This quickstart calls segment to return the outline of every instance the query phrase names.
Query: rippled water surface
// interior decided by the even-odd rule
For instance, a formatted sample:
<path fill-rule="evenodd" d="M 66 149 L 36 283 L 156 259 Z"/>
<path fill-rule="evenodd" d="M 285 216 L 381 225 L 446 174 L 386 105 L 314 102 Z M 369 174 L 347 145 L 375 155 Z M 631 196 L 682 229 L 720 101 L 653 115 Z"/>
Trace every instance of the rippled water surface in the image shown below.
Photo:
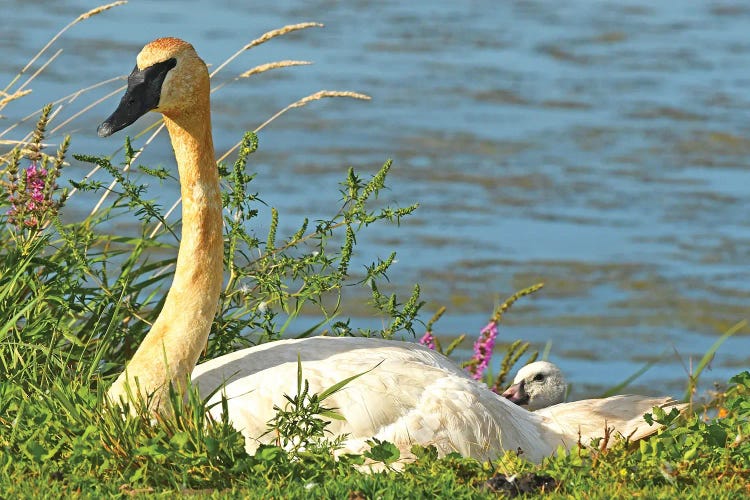
<path fill-rule="evenodd" d="M 257 64 L 280 59 L 308 59 L 316 65 L 270 73 L 225 87 L 213 96 L 216 151 L 222 152 L 273 113 L 298 98 L 323 88 L 364 91 L 373 101 L 327 100 L 285 115 L 260 134 L 261 149 L 253 158 L 258 175 L 254 187 L 268 204 L 280 208 L 283 230 L 294 231 L 303 217 L 328 216 L 339 199 L 338 186 L 349 164 L 369 174 L 391 157 L 396 165 L 384 201 L 420 202 L 421 208 L 400 227 L 374 228 L 359 240 L 360 264 L 396 249 L 399 259 L 391 274 L 392 291 L 408 292 L 415 281 L 421 283 L 427 316 L 442 304 L 449 308 L 436 330 L 448 336 L 478 331 L 497 302 L 518 289 L 543 280 L 545 289 L 514 307 L 500 331 L 504 339 L 525 338 L 541 349 L 551 341 L 550 358 L 561 365 L 574 385 L 574 397 L 593 394 L 626 378 L 648 361 L 658 361 L 631 389 L 638 392 L 682 394 L 689 369 L 726 329 L 750 315 L 750 104 L 750 8 L 744 2 L 444 1 L 381 2 L 279 1 L 263 6 L 256 2 L 216 0 L 211 7 L 199 1 L 132 2 L 75 26 L 54 47 L 64 51 L 32 85 L 34 94 L 5 109 L 0 131 L 46 102 L 130 70 L 140 46 L 156 36 L 178 36 L 192 42 L 206 61 L 217 65 L 245 43 L 272 28 L 303 21 L 320 21 L 327 26 L 276 40 L 244 54 L 216 78 L 224 81 Z M 81 2 L 6 2 L 0 22 L 0 81 L 7 82 L 60 27 L 96 4 Z M 747 327 L 721 347 L 703 380 L 706 388 L 750 366 L 750 339 Z M 112 111 L 116 101 L 109 99 L 56 133 L 74 133 L 73 152 L 108 153 L 117 145 L 96 138 L 95 126 Z M 164 135 L 142 157 L 144 163 L 172 165 L 171 151 Z M 71 102 L 56 123 L 121 85 L 119 81 Z M 93 201 L 81 196 L 68 207 L 67 218 L 82 216 Z M 176 185 L 155 187 L 166 205 L 178 196 Z M 87 171 L 74 162 L 67 174 L 75 180 Z M 359 317 L 354 324 L 377 327 L 378 322 Z"/>

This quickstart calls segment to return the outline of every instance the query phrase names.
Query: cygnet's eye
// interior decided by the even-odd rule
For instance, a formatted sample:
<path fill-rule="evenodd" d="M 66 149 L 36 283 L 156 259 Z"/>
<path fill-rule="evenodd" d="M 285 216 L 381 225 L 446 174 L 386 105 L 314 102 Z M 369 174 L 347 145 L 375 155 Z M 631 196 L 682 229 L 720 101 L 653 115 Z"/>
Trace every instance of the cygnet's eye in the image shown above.
<path fill-rule="evenodd" d="M 545 377 L 543 374 L 539 373 L 534 376 L 533 380 L 539 382 L 544 381 Z"/>

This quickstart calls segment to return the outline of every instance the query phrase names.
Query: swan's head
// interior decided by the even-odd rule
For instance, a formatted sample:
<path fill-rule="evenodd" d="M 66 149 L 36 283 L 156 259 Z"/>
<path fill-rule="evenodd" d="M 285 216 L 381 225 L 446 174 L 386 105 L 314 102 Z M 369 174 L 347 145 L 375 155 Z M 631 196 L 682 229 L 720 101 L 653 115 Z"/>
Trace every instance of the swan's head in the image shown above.
<path fill-rule="evenodd" d="M 138 55 L 136 65 L 128 79 L 127 89 L 118 107 L 112 115 L 99 126 L 98 133 L 101 137 L 106 137 L 132 124 L 140 117 L 149 111 L 157 111 L 176 119 L 197 107 L 206 107 L 209 93 L 209 77 L 206 65 L 198 56 L 191 44 L 176 38 L 161 38 L 148 43 Z"/>
<path fill-rule="evenodd" d="M 566 394 L 567 385 L 561 371 L 555 364 L 545 361 L 538 361 L 527 365 L 520 369 L 514 380 L 514 384 L 501 395 L 515 403 L 526 407 L 530 410 L 535 410 L 563 402 Z"/>

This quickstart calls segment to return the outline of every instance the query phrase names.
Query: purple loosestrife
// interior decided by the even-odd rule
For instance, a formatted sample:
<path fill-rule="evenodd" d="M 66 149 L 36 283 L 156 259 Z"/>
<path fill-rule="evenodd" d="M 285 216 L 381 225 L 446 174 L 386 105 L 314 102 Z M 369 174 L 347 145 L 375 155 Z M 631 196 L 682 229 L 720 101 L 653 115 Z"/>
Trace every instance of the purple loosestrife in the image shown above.
<path fill-rule="evenodd" d="M 435 350 L 436 348 L 434 337 L 432 332 L 428 330 L 425 333 L 419 341 L 420 344 L 427 346 L 430 350 Z"/>
<path fill-rule="evenodd" d="M 479 336 L 474 345 L 474 353 L 471 359 L 465 367 L 474 380 L 481 380 L 492 356 L 496 338 L 498 333 L 497 325 L 497 321 L 490 321 L 481 331 Z"/>
<path fill-rule="evenodd" d="M 43 192 L 45 187 L 45 179 L 47 175 L 47 170 L 33 163 L 30 167 L 26 169 L 26 187 L 29 192 L 31 200 L 30 203 L 43 203 L 45 197 Z"/>
<path fill-rule="evenodd" d="M 34 162 L 18 177 L 18 182 L 13 184 L 8 200 L 12 204 L 7 213 L 8 222 L 20 228 L 39 228 L 49 215 L 54 215 L 59 207 L 59 203 L 52 199 L 52 193 L 57 187 L 53 179 L 48 176 L 48 170 Z"/>
<path fill-rule="evenodd" d="M 65 137 L 55 155 L 51 156 L 43 153 L 43 141 L 52 105 L 47 105 L 43 109 L 30 142 L 10 152 L 7 156 L 8 167 L 3 173 L 8 180 L 0 179 L 0 184 L 6 193 L 0 193 L 0 200 L 9 203 L 10 207 L 6 214 L 7 222 L 20 230 L 29 229 L 33 231 L 44 229 L 57 214 L 67 197 L 67 191 L 59 192 L 54 196 L 58 187 L 56 183 L 61 171 L 70 141 L 70 136 Z M 30 160 L 30 165 L 24 169 L 19 168 L 23 158 Z"/>

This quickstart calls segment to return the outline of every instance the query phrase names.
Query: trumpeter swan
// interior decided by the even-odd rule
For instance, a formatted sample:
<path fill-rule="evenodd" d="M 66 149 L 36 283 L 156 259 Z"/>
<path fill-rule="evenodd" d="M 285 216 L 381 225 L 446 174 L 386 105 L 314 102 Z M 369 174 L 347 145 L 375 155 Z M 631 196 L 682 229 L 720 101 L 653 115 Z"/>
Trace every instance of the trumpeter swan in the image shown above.
<path fill-rule="evenodd" d="M 211 133 L 208 69 L 190 44 L 175 38 L 160 38 L 146 45 L 137 57 L 137 64 L 128 79 L 128 88 L 116 111 L 97 129 L 104 138 L 129 125 L 150 110 L 163 114 L 178 165 L 183 203 L 182 235 L 173 281 L 162 310 L 145 339 L 107 394 L 114 403 L 132 398 L 150 399 L 152 412 L 169 411 L 167 393 L 170 382 L 182 391 L 189 375 L 203 395 L 222 387 L 212 398 L 227 397 L 230 422 L 245 435 L 248 453 L 256 448 L 266 431 L 266 423 L 274 414 L 273 405 L 284 406 L 283 394 L 296 394 L 298 353 L 311 391 L 320 392 L 345 378 L 368 371 L 326 401 L 346 418 L 332 422 L 329 429 L 338 435 L 346 434 L 343 452 L 361 452 L 369 448 L 365 441 L 373 437 L 394 443 L 407 458 L 412 444 L 435 445 L 441 455 L 452 451 L 481 459 L 495 458 L 506 450 L 522 449 L 526 458 L 538 462 L 562 445 L 571 447 L 603 434 L 607 425 L 628 436 L 636 426 L 651 434 L 657 427 L 648 427 L 640 416 L 653 406 L 671 407 L 677 404 L 669 398 L 639 398 L 626 404 L 614 399 L 601 400 L 598 407 L 582 407 L 574 403 L 555 406 L 559 410 L 548 416 L 528 412 L 468 377 L 464 371 L 440 354 L 413 343 L 366 338 L 335 338 L 321 337 L 273 342 L 235 352 L 195 366 L 206 341 L 217 307 L 223 271 L 222 214 L 219 181 Z M 214 405 L 210 411 L 221 413 L 221 405 Z M 578 436 L 581 425 L 587 430 Z"/>

